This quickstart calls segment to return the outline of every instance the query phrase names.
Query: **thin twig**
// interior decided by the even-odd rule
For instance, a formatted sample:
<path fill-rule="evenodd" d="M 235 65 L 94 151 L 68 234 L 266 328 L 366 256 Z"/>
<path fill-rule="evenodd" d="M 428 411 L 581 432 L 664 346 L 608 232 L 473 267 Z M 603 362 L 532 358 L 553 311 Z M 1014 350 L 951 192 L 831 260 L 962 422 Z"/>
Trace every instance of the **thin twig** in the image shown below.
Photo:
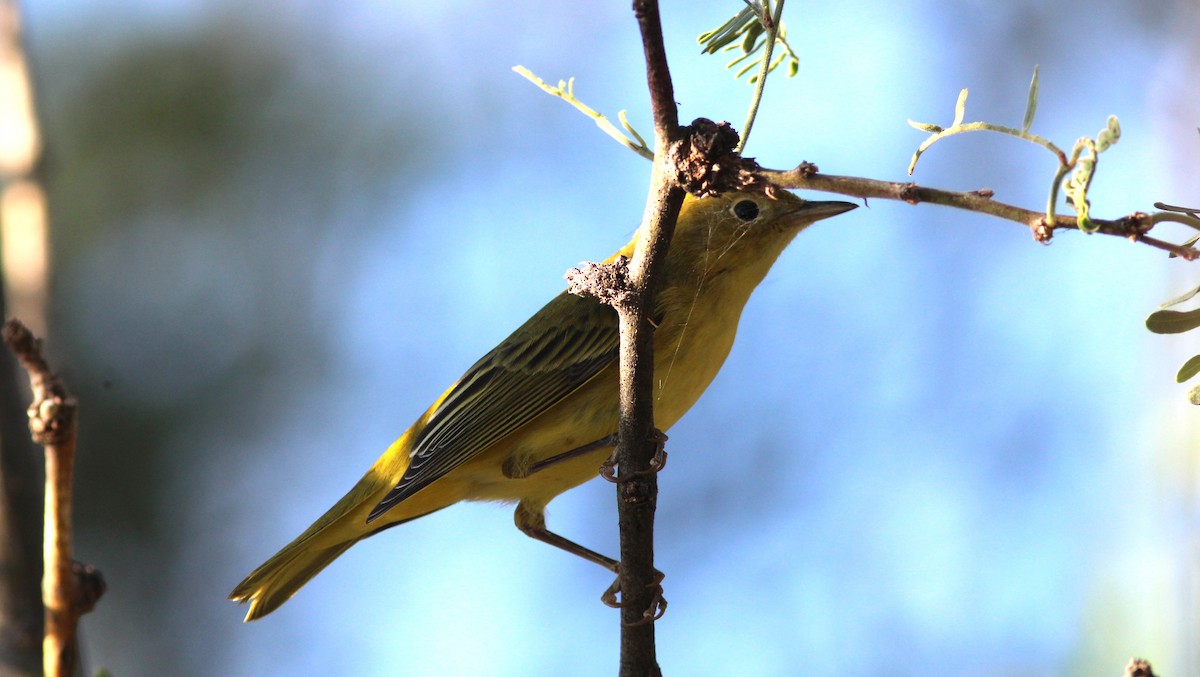
<path fill-rule="evenodd" d="M 873 198 L 903 201 L 911 204 L 926 203 L 938 204 L 999 217 L 1028 227 L 1039 242 L 1048 243 L 1055 230 L 1077 230 L 1075 218 L 1058 218 L 1053 225 L 1047 224 L 1046 213 L 1022 208 L 994 200 L 990 190 L 959 192 L 923 187 L 914 183 L 890 182 L 862 178 L 821 174 L 814 165 L 803 163 L 798 168 L 789 171 L 763 170 L 763 175 L 772 183 L 782 188 L 813 189 L 866 199 Z M 1130 239 L 1171 253 L 1187 260 L 1194 260 L 1200 257 L 1200 251 L 1190 246 L 1176 245 L 1146 235 L 1155 222 L 1178 221 L 1200 229 L 1200 220 L 1173 213 L 1148 214 L 1137 212 L 1121 218 L 1109 220 L 1093 219 L 1097 233 Z"/>
<path fill-rule="evenodd" d="M 627 121 L 624 109 L 618 113 L 618 117 L 623 126 L 633 138 L 621 132 L 604 115 L 593 109 L 575 97 L 573 89 L 574 79 L 559 82 L 558 86 L 552 86 L 524 67 L 518 65 L 511 69 L 550 95 L 560 98 L 594 121 L 599 128 L 622 145 L 647 159 L 653 160 L 653 152 Z"/>
<path fill-rule="evenodd" d="M 770 12 L 769 0 L 763 0 L 762 9 L 763 14 L 762 21 L 765 27 L 765 51 L 761 61 L 761 65 L 751 102 L 741 134 L 741 140 L 737 148 L 737 152 L 741 153 L 745 147 L 757 115 L 765 89 L 766 80 L 771 70 L 771 61 L 781 20 L 783 7 L 785 0 L 778 0 L 773 16 Z"/>
<path fill-rule="evenodd" d="M 45 611 L 45 629 L 43 641 L 43 671 L 46 676 L 66 677 L 74 673 L 78 657 L 76 629 L 80 616 L 90 610 L 103 591 L 103 582 L 93 570 L 77 567 L 72 558 L 71 506 L 72 502 L 72 473 L 75 455 L 77 403 L 62 381 L 50 368 L 42 353 L 41 342 L 19 320 L 11 319 L 3 326 L 3 337 L 29 375 L 34 400 L 27 411 L 33 440 L 44 447 L 46 471 L 43 548 L 44 567 L 42 588 Z"/>

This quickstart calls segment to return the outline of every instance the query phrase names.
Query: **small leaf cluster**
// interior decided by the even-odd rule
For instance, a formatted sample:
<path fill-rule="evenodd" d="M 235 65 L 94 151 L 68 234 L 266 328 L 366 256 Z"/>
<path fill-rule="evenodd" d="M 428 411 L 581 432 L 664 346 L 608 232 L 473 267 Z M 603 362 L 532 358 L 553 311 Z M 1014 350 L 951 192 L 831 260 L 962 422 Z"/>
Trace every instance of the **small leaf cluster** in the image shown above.
<path fill-rule="evenodd" d="M 1200 294 L 1200 285 L 1162 304 L 1159 309 L 1147 317 L 1145 323 L 1148 330 L 1158 334 L 1180 334 L 1200 328 L 1200 308 L 1189 310 L 1172 310 L 1171 308 L 1189 301 Z M 1200 373 L 1200 355 L 1194 355 L 1181 366 L 1176 375 L 1176 383 L 1185 383 Z M 1164 205 L 1155 205 L 1195 216 L 1200 216 L 1200 210 Z M 1189 397 L 1193 404 L 1200 404 L 1200 386 L 1195 386 L 1189 392 Z"/>
<path fill-rule="evenodd" d="M 770 59 L 771 50 L 765 49 L 772 32 L 767 28 L 774 20 L 770 0 L 746 1 L 746 6 L 718 28 L 701 34 L 698 38 L 703 54 L 715 54 L 719 51 L 731 51 L 740 50 L 741 54 L 725 65 L 727 69 L 746 62 L 735 74 L 735 78 L 739 78 L 757 67 L 761 67 L 763 59 Z M 799 57 L 786 40 L 786 28 L 781 20 L 774 34 L 773 46 L 781 47 L 780 53 L 771 60 L 767 72 L 773 72 L 781 63 L 787 62 L 787 76 L 792 77 L 798 73 Z M 747 81 L 751 84 L 757 84 L 760 73 L 753 73 Z"/>

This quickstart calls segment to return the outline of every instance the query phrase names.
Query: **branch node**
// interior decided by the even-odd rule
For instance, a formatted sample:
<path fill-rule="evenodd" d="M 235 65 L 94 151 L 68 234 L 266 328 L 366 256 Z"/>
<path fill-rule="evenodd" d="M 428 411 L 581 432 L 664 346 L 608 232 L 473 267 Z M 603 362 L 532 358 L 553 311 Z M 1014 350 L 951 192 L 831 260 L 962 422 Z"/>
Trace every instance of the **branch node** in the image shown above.
<path fill-rule="evenodd" d="M 900 199 L 911 205 L 916 205 L 921 202 L 920 193 L 920 189 L 914 181 L 906 184 L 900 189 L 899 196 Z"/>
<path fill-rule="evenodd" d="M 1052 242 L 1054 227 L 1049 224 L 1044 217 L 1031 222 L 1030 226 L 1033 237 L 1036 241 L 1044 245 L 1048 245 Z"/>
<path fill-rule="evenodd" d="M 1149 233 L 1154 225 L 1150 215 L 1144 212 L 1135 212 L 1119 220 L 1119 224 L 1122 230 L 1131 241 L 1136 242 Z"/>
<path fill-rule="evenodd" d="M 647 480 L 654 475 L 655 471 L 643 471 L 629 476 L 622 476 L 617 479 L 618 493 L 621 500 L 630 505 L 638 505 L 648 503 L 653 506 L 656 501 L 656 488 L 652 488 L 651 483 Z"/>
<path fill-rule="evenodd" d="M 802 161 L 794 170 L 800 177 L 806 179 L 818 173 L 820 168 L 816 164 L 806 161 Z"/>
<path fill-rule="evenodd" d="M 568 271 L 565 276 L 568 282 L 568 292 L 575 295 L 596 300 L 604 304 L 616 308 L 627 304 L 632 294 L 629 275 L 629 259 L 624 256 L 619 256 L 610 263 L 583 262 L 579 266 Z"/>
<path fill-rule="evenodd" d="M 75 579 L 75 584 L 73 592 L 72 609 L 78 616 L 91 612 L 99 600 L 107 590 L 107 584 L 101 572 L 92 565 L 74 561 L 72 565 L 72 573 Z"/>
<path fill-rule="evenodd" d="M 992 199 L 994 196 L 994 191 L 989 188 L 983 188 L 972 192 L 972 194 L 984 199 Z"/>
<path fill-rule="evenodd" d="M 63 445 L 71 441 L 75 433 L 74 424 L 77 402 L 67 389 L 64 382 L 52 371 L 42 352 L 42 340 L 37 338 L 20 320 L 12 318 L 4 324 L 2 332 L 3 338 L 29 374 L 33 399 L 27 411 L 32 438 L 40 445 Z"/>
<path fill-rule="evenodd" d="M 704 118 L 697 118 L 691 125 L 681 129 L 682 135 L 679 142 L 671 144 L 667 149 L 666 167 L 676 184 L 697 197 L 706 197 L 728 192 L 735 192 L 766 185 L 758 173 L 761 168 L 753 158 L 743 158 L 736 150 L 740 137 L 728 122 L 717 123 Z"/>

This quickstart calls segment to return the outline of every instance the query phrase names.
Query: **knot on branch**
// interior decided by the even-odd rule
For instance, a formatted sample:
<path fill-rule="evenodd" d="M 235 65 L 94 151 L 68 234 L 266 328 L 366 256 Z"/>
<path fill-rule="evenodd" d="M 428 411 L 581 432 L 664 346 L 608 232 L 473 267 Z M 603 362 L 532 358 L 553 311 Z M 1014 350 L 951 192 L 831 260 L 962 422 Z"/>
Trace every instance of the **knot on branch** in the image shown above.
<path fill-rule="evenodd" d="M 1038 242 L 1044 245 L 1048 245 L 1052 242 L 1054 227 L 1048 223 L 1044 217 L 1038 219 L 1029 225 L 1034 239 Z"/>
<path fill-rule="evenodd" d="M 32 438 L 40 445 L 61 445 L 69 440 L 74 431 L 74 420 L 77 404 L 75 398 L 52 385 L 48 388 L 34 388 L 34 400 L 27 411 Z"/>
<path fill-rule="evenodd" d="M 618 482 L 618 496 L 621 501 L 633 505 L 647 504 L 652 511 L 656 505 L 657 488 L 656 481 L 651 476 L 655 473 L 651 472 L 631 477 L 626 481 Z"/>
<path fill-rule="evenodd" d="M 568 292 L 574 295 L 593 299 L 615 308 L 627 303 L 632 294 L 629 279 L 629 259 L 624 256 L 619 256 L 610 263 L 585 262 L 567 272 L 565 276 L 568 282 Z"/>
<path fill-rule="evenodd" d="M 806 161 L 802 161 L 793 171 L 801 177 L 806 179 L 818 173 L 819 173 L 819 168 L 816 164 Z"/>
<path fill-rule="evenodd" d="M 726 122 L 717 123 L 704 118 L 698 118 L 689 126 L 683 127 L 681 140 L 668 146 L 665 170 L 672 174 L 675 183 L 697 197 L 706 197 L 726 192 L 735 192 L 766 184 L 758 174 L 760 167 L 753 158 L 744 158 L 736 151 L 739 140 L 738 133 Z"/>
<path fill-rule="evenodd" d="M 93 566 L 75 561 L 72 564 L 72 572 L 75 582 L 71 603 L 72 611 L 78 615 L 82 615 L 93 610 L 97 602 L 107 590 L 107 585 L 102 573 Z"/>
<path fill-rule="evenodd" d="M 1149 232 L 1153 226 L 1153 222 L 1149 214 L 1142 212 L 1135 212 L 1119 220 L 1119 224 L 1126 237 L 1135 242 L 1139 240 Z"/>
<path fill-rule="evenodd" d="M 51 369 L 42 352 L 42 341 L 34 336 L 30 330 L 17 319 L 13 318 L 4 323 L 3 338 L 29 374 L 33 400 L 27 411 L 31 433 L 35 442 L 45 445 L 62 444 L 70 439 L 75 430 L 74 422 L 77 403 L 62 381 Z"/>

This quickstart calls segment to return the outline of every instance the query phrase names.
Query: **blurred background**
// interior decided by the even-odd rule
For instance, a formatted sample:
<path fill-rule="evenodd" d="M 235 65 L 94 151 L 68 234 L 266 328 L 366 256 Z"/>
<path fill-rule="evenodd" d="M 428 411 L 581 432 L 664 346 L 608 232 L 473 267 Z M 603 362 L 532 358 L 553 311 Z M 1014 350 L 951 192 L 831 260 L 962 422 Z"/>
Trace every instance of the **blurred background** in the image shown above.
<path fill-rule="evenodd" d="M 568 267 L 607 256 L 633 233 L 644 205 L 649 163 L 611 142 L 585 118 L 510 72 L 519 63 L 551 81 L 575 76 L 578 96 L 613 119 L 622 107 L 643 133 L 650 129 L 639 38 L 627 3 L 456 3 L 41 0 L 22 6 L 47 143 L 54 269 L 49 352 L 82 402 L 75 556 L 103 570 L 110 592 L 82 623 L 86 665 L 123 675 L 613 675 L 617 662 L 618 615 L 597 602 L 610 574 L 520 535 L 506 505 L 463 504 L 357 545 L 267 620 L 248 625 L 225 596 L 242 577 L 326 510 L 448 384 L 561 288 Z M 660 478 L 657 560 L 671 608 L 658 625 L 661 667 L 673 675 L 1117 675 L 1131 655 L 1148 656 L 1162 675 L 1200 675 L 1196 416 L 1173 377 L 1195 339 L 1150 335 L 1142 321 L 1159 303 L 1200 282 L 1200 269 L 1115 238 L 1061 234 L 1046 248 L 1015 224 L 939 208 L 879 201 L 808 230 L 785 254 L 747 308 L 733 355 L 705 398 L 671 432 L 672 462 Z M 966 118 L 1019 126 L 1033 66 L 1041 66 L 1041 100 L 1033 130 L 1068 148 L 1118 114 L 1125 134 L 1101 159 L 1092 212 L 1108 218 L 1166 203 L 1200 204 L 1199 9 L 1194 1 L 917 1 L 789 4 L 784 18 L 803 61 L 797 79 L 773 78 L 747 152 L 771 168 L 812 161 L 826 172 L 900 181 L 922 135 L 906 119 L 949 124 L 959 88 L 971 88 Z M 918 164 L 915 180 L 947 189 L 993 188 L 1000 200 L 1040 209 L 1056 163 L 1044 150 L 1006 138 L 967 134 L 939 144 Z M 722 69 L 725 58 L 701 57 L 694 38 L 740 9 L 737 1 L 668 2 L 661 8 L 682 120 L 703 116 L 742 125 L 751 88 Z M 617 552 L 612 486 L 595 481 L 551 504 L 550 528 L 606 553 Z"/>

